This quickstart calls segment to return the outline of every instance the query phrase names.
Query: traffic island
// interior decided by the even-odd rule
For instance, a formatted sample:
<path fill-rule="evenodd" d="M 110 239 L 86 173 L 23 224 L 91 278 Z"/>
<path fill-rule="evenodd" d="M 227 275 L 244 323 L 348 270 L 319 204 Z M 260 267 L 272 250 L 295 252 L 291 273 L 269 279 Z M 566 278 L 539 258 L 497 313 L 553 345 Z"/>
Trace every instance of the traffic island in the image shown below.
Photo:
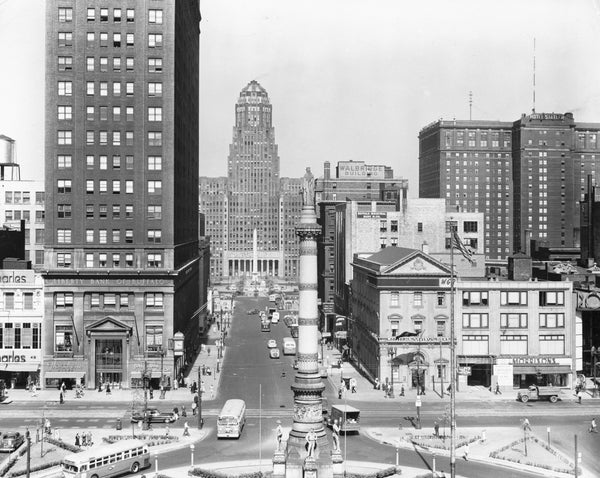
<path fill-rule="evenodd" d="M 46 437 L 43 442 L 32 440 L 30 452 L 30 472 L 33 476 L 34 471 L 38 477 L 40 472 L 45 472 L 44 477 L 53 472 L 59 472 L 62 459 L 66 456 L 89 448 L 75 446 L 75 436 L 82 430 L 72 429 L 62 429 L 54 434 L 59 438 Z M 202 431 L 189 429 L 190 436 L 179 436 L 182 432 L 180 428 L 170 429 L 168 436 L 165 429 L 157 429 L 155 433 L 135 433 L 135 438 L 145 441 L 148 445 L 152 453 L 187 447 L 191 444 L 205 437 L 206 433 Z M 11 478 L 24 477 L 27 473 L 27 446 L 25 442 L 19 449 L 11 454 L 0 466 L 0 476 Z M 115 433 L 113 429 L 93 429 L 93 443 L 113 443 L 120 440 L 133 438 L 131 432 Z"/>
<path fill-rule="evenodd" d="M 575 475 L 574 463 L 566 457 L 558 450 L 534 436 L 529 436 L 526 441 L 524 437 L 514 441 L 494 451 L 490 452 L 489 457 L 495 459 L 543 469 L 558 473 Z M 578 473 L 581 474 L 581 468 Z"/>

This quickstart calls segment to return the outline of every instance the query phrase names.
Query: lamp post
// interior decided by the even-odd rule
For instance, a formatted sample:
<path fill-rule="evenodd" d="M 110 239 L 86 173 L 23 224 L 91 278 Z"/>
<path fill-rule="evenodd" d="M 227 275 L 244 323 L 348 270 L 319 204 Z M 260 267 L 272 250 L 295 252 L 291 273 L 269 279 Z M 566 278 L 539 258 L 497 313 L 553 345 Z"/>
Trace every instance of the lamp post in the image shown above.
<path fill-rule="evenodd" d="M 202 368 L 198 367 L 198 430 L 202 429 L 203 424 L 202 415 L 202 388 L 201 369 Z"/>
<path fill-rule="evenodd" d="M 440 336 L 440 363 L 438 368 L 439 372 L 440 380 L 440 394 L 443 399 L 444 396 L 444 366 L 442 360 L 443 360 L 442 349 L 442 336 Z"/>
<path fill-rule="evenodd" d="M 394 398 L 394 383 L 393 364 L 393 360 L 396 355 L 397 351 L 396 347 L 391 347 L 389 348 L 388 349 L 388 355 L 390 358 L 390 375 L 391 383 L 388 394 L 389 398 Z"/>
<path fill-rule="evenodd" d="M 598 348 L 592 345 L 591 349 L 592 367 L 593 381 L 594 385 L 593 392 L 593 397 L 597 397 L 598 395 L 597 378 L 596 374 L 597 374 L 596 370 L 597 360 L 597 355 L 599 352 Z"/>
<path fill-rule="evenodd" d="M 421 429 L 421 425 L 420 410 L 422 404 L 421 399 L 421 395 L 417 394 L 415 403 L 417 414 L 417 419 L 416 426 L 415 428 L 419 430 Z"/>
<path fill-rule="evenodd" d="M 190 444 L 191 460 L 191 465 L 190 465 L 193 469 L 194 463 L 194 448 L 195 448 L 194 444 Z"/>

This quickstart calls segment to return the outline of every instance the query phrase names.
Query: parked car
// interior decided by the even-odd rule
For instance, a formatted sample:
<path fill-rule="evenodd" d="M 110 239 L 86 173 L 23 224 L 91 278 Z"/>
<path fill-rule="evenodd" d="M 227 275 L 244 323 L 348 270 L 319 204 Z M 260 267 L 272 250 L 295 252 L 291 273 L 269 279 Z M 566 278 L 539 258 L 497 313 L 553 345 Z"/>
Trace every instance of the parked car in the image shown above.
<path fill-rule="evenodd" d="M 147 415 L 149 423 L 171 423 L 176 421 L 174 412 L 162 412 L 155 408 L 147 408 Z M 144 417 L 144 411 L 143 410 L 139 411 L 134 411 L 132 414 L 131 421 L 136 422 L 143 421 Z"/>
<path fill-rule="evenodd" d="M 250 315 L 258 314 L 259 312 L 259 310 L 255 308 L 253 309 L 251 309 L 247 311 L 247 314 Z"/>
<path fill-rule="evenodd" d="M 269 351 L 270 358 L 275 359 L 281 358 L 280 357 L 280 352 L 278 348 L 270 348 Z"/>
<path fill-rule="evenodd" d="M 277 348 L 277 343 L 275 339 L 269 339 L 267 343 L 267 347 L 272 349 L 273 348 Z"/>
<path fill-rule="evenodd" d="M 19 448 L 26 438 L 18 432 L 7 432 L 2 435 L 0 446 L 0 452 L 12 452 Z"/>

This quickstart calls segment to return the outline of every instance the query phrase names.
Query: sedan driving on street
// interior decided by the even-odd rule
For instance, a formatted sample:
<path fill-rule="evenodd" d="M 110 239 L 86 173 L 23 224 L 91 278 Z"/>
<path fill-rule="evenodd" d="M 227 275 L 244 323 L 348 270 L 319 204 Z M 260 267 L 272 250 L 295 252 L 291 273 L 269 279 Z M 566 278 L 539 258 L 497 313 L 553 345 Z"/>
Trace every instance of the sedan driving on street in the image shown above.
<path fill-rule="evenodd" d="M 281 358 L 280 357 L 280 352 L 278 348 L 271 348 L 269 351 L 270 358 L 275 359 Z"/>
<path fill-rule="evenodd" d="M 269 339 L 267 343 L 267 347 L 271 349 L 276 348 L 277 348 L 277 343 L 275 339 Z"/>
<path fill-rule="evenodd" d="M 175 416 L 173 412 L 162 412 L 155 408 L 148 408 L 147 411 L 148 423 L 171 423 L 175 421 Z M 144 417 L 144 413 L 142 409 L 142 411 L 134 411 L 132 414 L 131 421 L 136 422 L 143 421 Z"/>

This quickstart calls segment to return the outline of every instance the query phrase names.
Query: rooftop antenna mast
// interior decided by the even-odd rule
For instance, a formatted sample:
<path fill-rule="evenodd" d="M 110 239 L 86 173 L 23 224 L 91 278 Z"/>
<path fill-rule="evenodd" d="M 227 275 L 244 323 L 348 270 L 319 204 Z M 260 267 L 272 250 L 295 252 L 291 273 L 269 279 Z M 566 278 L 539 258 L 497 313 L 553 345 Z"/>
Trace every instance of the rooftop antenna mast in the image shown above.
<path fill-rule="evenodd" d="M 472 112 L 473 96 L 472 91 L 469 91 L 469 119 L 472 120 Z"/>
<path fill-rule="evenodd" d="M 535 96 L 536 78 L 536 39 L 534 36 L 533 43 L 533 105 L 532 112 L 535 113 L 535 104 L 536 100 Z"/>

